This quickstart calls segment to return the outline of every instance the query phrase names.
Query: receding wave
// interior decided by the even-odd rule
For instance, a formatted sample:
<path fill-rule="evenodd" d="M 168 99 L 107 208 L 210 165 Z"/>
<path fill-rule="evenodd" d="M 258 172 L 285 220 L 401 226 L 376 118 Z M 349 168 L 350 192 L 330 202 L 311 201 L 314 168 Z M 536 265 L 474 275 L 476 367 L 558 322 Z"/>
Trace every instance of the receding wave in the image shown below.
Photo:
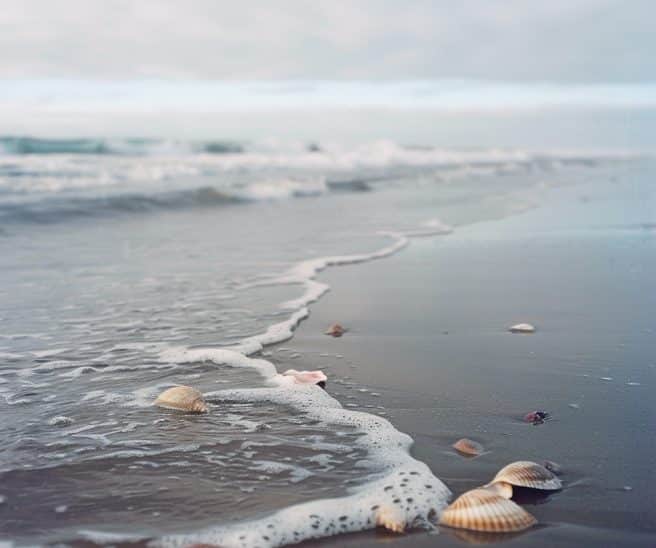
<path fill-rule="evenodd" d="M 65 198 L 55 197 L 31 202 L 12 204 L 0 204 L 0 222 L 53 223 L 70 219 L 72 217 L 89 217 L 107 215 L 114 213 L 139 213 L 163 209 L 180 209 L 192 207 L 214 207 L 224 205 L 241 203 L 248 200 L 208 187 L 204 187 L 192 190 L 164 193 L 152 195 L 138 194 L 127 194 L 111 196 L 82 198 Z"/>
<path fill-rule="evenodd" d="M 102 216 L 124 213 L 144 213 L 160 210 L 171 210 L 201 207 L 207 208 L 266 201 L 272 201 L 296 198 L 316 197 L 328 192 L 362 192 L 370 189 L 366 182 L 357 180 L 349 181 L 324 182 L 320 180 L 307 182 L 281 180 L 260 182 L 223 190 L 209 186 L 205 186 L 192 189 L 148 194 L 133 193 L 82 197 L 76 197 L 53 195 L 34 200 L 0 203 L 0 223 L 41 223 L 45 224 L 61 222 L 74 218 Z"/>

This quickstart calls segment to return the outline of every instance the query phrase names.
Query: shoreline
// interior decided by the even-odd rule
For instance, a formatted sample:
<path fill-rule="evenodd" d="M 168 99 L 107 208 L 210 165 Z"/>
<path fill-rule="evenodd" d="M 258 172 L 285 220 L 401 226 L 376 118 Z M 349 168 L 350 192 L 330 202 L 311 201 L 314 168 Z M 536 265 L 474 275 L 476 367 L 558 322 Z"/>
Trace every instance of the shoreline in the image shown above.
<path fill-rule="evenodd" d="M 292 362 L 297 369 L 323 368 L 328 374 L 328 390 L 345 406 L 382 414 L 414 439 L 413 456 L 426 464 L 452 489 L 454 497 L 489 480 L 500 467 L 514 460 L 555 460 L 564 466 L 565 489 L 546 500 L 528 500 L 526 508 L 537 517 L 542 525 L 512 539 L 514 544 L 536 546 L 591 546 L 612 540 L 615 546 L 648 546 L 656 540 L 652 512 L 640 513 L 639 501 L 649 494 L 650 482 L 640 486 L 639 471 L 648 472 L 642 461 L 630 475 L 617 470 L 618 444 L 603 439 L 577 440 L 589 428 L 601 433 L 606 425 L 609 436 L 621 436 L 621 425 L 603 406 L 642 394 L 646 383 L 634 387 L 630 378 L 646 378 L 654 372 L 643 363 L 627 372 L 624 381 L 609 382 L 607 363 L 593 375 L 596 361 L 611 352 L 618 361 L 627 343 L 617 342 L 628 337 L 644 346 L 641 356 L 653 345 L 647 337 L 596 319 L 591 311 L 581 313 L 581 298 L 586 296 L 586 271 L 559 272 L 560 279 L 537 276 L 540 268 L 521 267 L 525 254 L 544 267 L 571 254 L 571 241 L 579 243 L 585 264 L 612 257 L 627 245 L 625 233 L 606 250 L 604 234 L 588 236 L 578 219 L 571 227 L 572 208 L 594 210 L 586 200 L 571 204 L 571 198 L 591 191 L 602 196 L 608 185 L 599 188 L 566 188 L 562 197 L 526 214 L 458 229 L 445 239 L 414 241 L 412 247 L 380 264 L 328 271 L 320 276 L 332 288 L 287 344 L 292 352 L 302 354 Z M 457 532 L 443 530 L 439 537 L 420 532 L 396 537 L 380 530 L 307 542 L 329 546 L 370 546 L 382 541 L 414 545 L 461 545 Z M 488 452 L 472 460 L 456 456 L 449 445 L 461 437 L 470 437 L 484 444 Z M 469 276 L 468 265 L 487 266 L 476 252 L 483 248 L 492 254 L 476 294 L 463 299 L 473 288 L 461 282 Z M 443 274 L 442 263 L 454 269 L 454 258 L 462 263 L 425 296 L 417 288 L 430 288 L 428 275 L 413 280 L 413 273 L 428 269 Z M 563 224 L 567 237 L 542 234 L 542 221 L 551 211 L 568 214 Z M 520 416 L 537 407 L 554 413 L 554 420 L 536 428 L 522 423 Z M 484 305 L 487 292 L 507 281 L 505 313 Z M 447 311 L 434 322 L 426 302 L 435 296 L 442 302 L 455 289 L 462 299 L 446 303 Z M 506 327 L 524 320 L 537 322 L 538 333 L 528 336 L 507 334 Z M 435 382 L 427 368 L 446 350 L 447 359 L 469 361 L 461 366 L 438 365 L 441 379 Z M 637 416 L 646 427 L 655 410 L 639 398 L 627 416 Z M 601 464 L 611 476 L 605 478 L 586 469 L 585 463 L 596 451 L 604 457 Z M 352 330 L 339 339 L 322 336 L 325 327 L 336 320 Z M 564 317 L 551 298 L 564 289 L 571 300 Z M 583 314 L 600 332 L 587 328 L 577 342 L 575 322 Z M 604 353 L 593 349 L 609 332 L 615 336 Z M 626 442 L 636 443 L 639 426 L 622 436 Z M 417 359 L 421 364 L 399 371 L 403 360 Z M 647 249 L 631 250 L 631 258 L 640 261 Z M 605 290 L 613 291 L 616 280 L 606 279 Z M 464 372 L 480 376 L 482 382 L 470 381 Z M 586 362 L 574 374 L 571 370 L 576 361 Z M 613 304 L 627 300 L 621 290 Z M 433 333 L 421 329 L 422 323 L 434 326 Z M 638 281 L 646 289 L 646 270 Z M 497 536 L 487 541 L 502 542 L 509 537 Z M 641 304 L 633 290 L 632 306 Z M 597 301 L 597 308 L 606 309 L 609 304 Z M 632 314 L 625 301 L 621 312 Z M 580 451 L 569 446 L 575 439 Z M 277 363 L 286 358 L 274 353 Z M 591 242 L 597 247 L 585 251 Z M 458 304 L 469 309 L 457 311 Z"/>

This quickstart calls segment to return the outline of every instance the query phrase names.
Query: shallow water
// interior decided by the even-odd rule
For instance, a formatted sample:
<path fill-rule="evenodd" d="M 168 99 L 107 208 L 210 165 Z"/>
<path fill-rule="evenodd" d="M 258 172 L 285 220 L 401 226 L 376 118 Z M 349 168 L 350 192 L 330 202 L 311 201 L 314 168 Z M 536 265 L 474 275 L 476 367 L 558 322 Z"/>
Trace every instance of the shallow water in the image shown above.
<path fill-rule="evenodd" d="M 407 455 L 410 440 L 376 415 L 386 412 L 374 404 L 364 412 L 350 411 L 352 402 L 329 397 L 339 379 L 329 379 L 328 394 L 317 387 L 289 387 L 277 377 L 263 377 L 250 359 L 217 359 L 216 349 L 230 347 L 272 362 L 280 372 L 296 366 L 304 357 L 279 347 L 272 356 L 258 348 L 259 342 L 278 342 L 290 335 L 306 306 L 328 288 L 313 283 L 297 266 L 308 259 L 338 256 L 327 263 L 367 260 L 399 251 L 406 242 L 403 233 L 424 232 L 507 216 L 537 206 L 546 189 L 611 176 L 640 160 L 607 157 L 545 156 L 514 152 L 405 151 L 386 147 L 383 162 L 362 160 L 363 154 L 247 153 L 220 158 L 191 154 L 171 158 L 42 154 L 0 157 L 0 408 L 2 412 L 0 464 L 0 520 L 3 537 L 20 545 L 87 538 L 106 540 L 97 533 L 121 534 L 124 539 L 156 538 L 163 545 L 181 545 L 194 540 L 254 546 L 254 538 L 242 539 L 245 530 L 266 547 L 371 527 L 382 491 L 405 497 L 403 515 L 411 520 L 444 503 L 446 492 L 425 466 Z M 190 416 L 151 407 L 158 392 L 175 384 L 190 384 L 207 394 L 213 408 L 208 416 Z M 347 500 L 303 506 L 314 519 L 295 522 L 293 504 L 349 495 Z M 277 323 L 284 327 L 271 338 L 257 338 Z M 239 524 L 260 517 L 254 525 Z"/>

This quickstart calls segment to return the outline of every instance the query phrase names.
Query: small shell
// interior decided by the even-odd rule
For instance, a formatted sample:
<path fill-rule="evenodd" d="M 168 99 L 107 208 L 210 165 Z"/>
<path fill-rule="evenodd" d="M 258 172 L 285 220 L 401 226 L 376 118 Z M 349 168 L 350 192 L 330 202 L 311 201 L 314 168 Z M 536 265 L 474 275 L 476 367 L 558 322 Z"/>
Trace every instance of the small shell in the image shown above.
<path fill-rule="evenodd" d="M 195 413 L 208 413 L 208 407 L 203 398 L 202 393 L 193 388 L 186 386 L 176 386 L 165 391 L 155 400 L 154 405 L 165 408 L 180 410 Z"/>
<path fill-rule="evenodd" d="M 533 333 L 537 330 L 533 325 L 526 323 L 521 323 L 511 326 L 508 330 L 512 333 Z"/>
<path fill-rule="evenodd" d="M 376 525 L 381 526 L 392 532 L 399 533 L 403 533 L 405 530 L 407 525 L 404 513 L 398 506 L 382 505 L 376 512 Z"/>
<path fill-rule="evenodd" d="M 562 482 L 553 473 L 540 464 L 528 461 L 520 461 L 509 464 L 499 471 L 490 484 L 504 482 L 514 486 L 543 490 L 557 490 L 562 489 Z"/>
<path fill-rule="evenodd" d="M 462 495 L 443 511 L 439 521 L 440 525 L 461 529 L 477 531 L 503 533 L 520 531 L 529 528 L 538 522 L 535 518 L 515 503 L 485 488 L 479 488 L 467 492 Z"/>
<path fill-rule="evenodd" d="M 540 410 L 536 410 L 526 414 L 523 418 L 524 421 L 530 423 L 534 425 L 539 425 L 544 423 L 545 421 L 550 420 L 551 416 L 550 413 Z"/>
<path fill-rule="evenodd" d="M 323 372 L 319 370 L 311 371 L 299 371 L 292 369 L 283 372 L 283 376 L 290 376 L 294 378 L 296 383 L 303 384 L 315 384 L 324 387 L 327 380 L 327 376 Z"/>
<path fill-rule="evenodd" d="M 338 323 L 334 323 L 336 324 L 331 325 L 325 333 L 327 335 L 329 335 L 335 337 L 341 337 L 346 331 L 346 329 Z"/>
<path fill-rule="evenodd" d="M 461 453 L 470 456 L 476 456 L 481 454 L 485 451 L 482 445 L 472 440 L 466 438 L 462 438 L 453 444 L 452 447 Z"/>

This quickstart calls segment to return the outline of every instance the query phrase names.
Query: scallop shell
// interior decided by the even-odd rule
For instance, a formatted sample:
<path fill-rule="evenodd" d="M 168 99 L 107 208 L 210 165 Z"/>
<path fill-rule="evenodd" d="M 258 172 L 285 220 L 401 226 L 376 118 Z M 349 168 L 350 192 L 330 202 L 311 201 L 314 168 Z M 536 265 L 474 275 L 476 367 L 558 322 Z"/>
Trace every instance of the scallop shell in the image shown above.
<path fill-rule="evenodd" d="M 526 461 L 519 461 L 510 464 L 499 471 L 490 484 L 504 482 L 514 486 L 543 490 L 557 490 L 562 489 L 562 483 L 554 474 L 543 466 L 534 462 Z"/>
<path fill-rule="evenodd" d="M 341 337 L 346 331 L 346 329 L 338 323 L 334 323 L 336 324 L 331 325 L 325 333 L 327 335 L 329 335 L 335 337 Z"/>
<path fill-rule="evenodd" d="M 461 453 L 471 456 L 476 456 L 482 454 L 484 450 L 483 446 L 477 442 L 466 438 L 462 438 L 453 444 L 452 447 Z"/>
<path fill-rule="evenodd" d="M 529 528 L 538 522 L 535 518 L 515 503 L 486 488 L 477 488 L 463 494 L 444 510 L 438 524 L 455 528 L 476 531 L 504 533 L 520 531 Z"/>
<path fill-rule="evenodd" d="M 324 387 L 327 380 L 327 376 L 323 372 L 319 370 L 311 371 L 298 371 L 293 369 L 289 369 L 282 374 L 285 376 L 290 376 L 294 378 L 296 383 L 303 384 L 316 384 Z"/>
<path fill-rule="evenodd" d="M 201 392 L 193 388 L 186 386 L 176 386 L 165 391 L 155 400 L 154 405 L 165 408 L 185 411 L 193 413 L 208 413 L 208 407 L 202 396 Z"/>
<path fill-rule="evenodd" d="M 537 330 L 533 325 L 526 323 L 521 323 L 511 326 L 508 330 L 512 333 L 533 333 Z"/>
<path fill-rule="evenodd" d="M 383 505 L 376 512 L 376 525 L 381 526 L 392 532 L 399 533 L 403 533 L 405 530 L 407 525 L 404 512 L 398 506 Z"/>

